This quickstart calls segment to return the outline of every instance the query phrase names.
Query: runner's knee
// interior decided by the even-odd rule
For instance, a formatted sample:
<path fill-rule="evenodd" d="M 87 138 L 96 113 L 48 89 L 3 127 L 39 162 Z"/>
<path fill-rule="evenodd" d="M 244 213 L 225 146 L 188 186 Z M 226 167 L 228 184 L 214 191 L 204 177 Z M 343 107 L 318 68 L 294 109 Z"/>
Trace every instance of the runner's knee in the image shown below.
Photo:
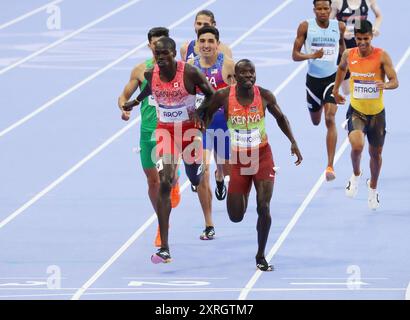
<path fill-rule="evenodd" d="M 164 174 L 164 175 L 160 177 L 160 194 L 163 195 L 169 195 L 172 187 L 172 177 Z"/>
<path fill-rule="evenodd" d="M 262 203 L 257 205 L 257 212 L 259 216 L 270 216 L 270 210 L 269 203 Z"/>
<path fill-rule="evenodd" d="M 328 114 L 326 114 L 325 117 L 326 127 L 336 126 L 335 125 L 335 115 L 332 113 Z"/>
<path fill-rule="evenodd" d="M 228 214 L 231 221 L 235 223 L 241 222 L 243 220 L 244 214 L 239 213 L 239 215 L 237 210 L 229 210 L 228 208 Z"/>
<path fill-rule="evenodd" d="M 364 143 L 361 141 L 351 141 L 351 144 L 352 152 L 356 153 L 360 153 L 362 152 L 364 147 Z"/>
<path fill-rule="evenodd" d="M 372 159 L 380 160 L 382 157 L 382 150 L 379 148 L 369 148 L 369 154 Z"/>

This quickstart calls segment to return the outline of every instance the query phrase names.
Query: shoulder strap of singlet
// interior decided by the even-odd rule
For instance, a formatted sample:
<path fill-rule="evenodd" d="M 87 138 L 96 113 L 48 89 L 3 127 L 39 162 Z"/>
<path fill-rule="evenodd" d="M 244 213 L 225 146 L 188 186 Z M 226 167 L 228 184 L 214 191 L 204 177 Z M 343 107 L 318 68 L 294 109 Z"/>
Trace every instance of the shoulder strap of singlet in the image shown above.
<path fill-rule="evenodd" d="M 194 65 L 201 69 L 202 68 L 200 64 L 200 56 L 196 56 L 194 59 Z"/>
<path fill-rule="evenodd" d="M 194 53 L 195 56 L 195 46 L 196 40 L 191 40 L 188 45 L 186 53 L 186 56 L 182 59 L 185 59 L 186 61 L 190 58 L 188 58 L 191 53 Z"/>

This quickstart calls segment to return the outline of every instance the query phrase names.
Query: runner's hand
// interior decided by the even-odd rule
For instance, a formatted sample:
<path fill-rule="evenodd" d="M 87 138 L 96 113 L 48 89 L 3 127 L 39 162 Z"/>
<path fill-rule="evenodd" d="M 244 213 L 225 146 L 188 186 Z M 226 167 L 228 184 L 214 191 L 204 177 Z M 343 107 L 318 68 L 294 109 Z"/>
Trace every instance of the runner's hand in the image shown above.
<path fill-rule="evenodd" d="M 122 111 L 122 115 L 121 116 L 122 120 L 127 121 L 130 119 L 130 115 L 131 113 L 127 111 Z"/>
<path fill-rule="evenodd" d="M 131 100 L 123 104 L 125 105 L 122 106 L 122 110 L 127 111 L 131 111 L 135 105 L 136 107 L 140 102 L 136 99 L 133 100 Z"/>
<path fill-rule="evenodd" d="M 320 50 L 316 51 L 311 55 L 312 57 L 312 59 L 319 59 L 323 57 L 324 53 L 324 51 L 322 47 Z"/>
<path fill-rule="evenodd" d="M 296 153 L 297 159 L 295 162 L 295 165 L 299 165 L 302 162 L 303 158 L 301 154 L 297 145 L 296 141 L 294 141 L 291 145 L 291 154 L 293 157 Z"/>
<path fill-rule="evenodd" d="M 347 40 L 351 40 L 354 36 L 354 31 L 353 31 L 350 29 L 346 28 L 344 35 L 344 39 Z"/>
<path fill-rule="evenodd" d="M 194 112 L 193 115 L 193 120 L 195 124 L 195 128 L 196 128 L 200 130 L 204 129 L 205 127 L 204 121 L 202 120 L 196 112 Z"/>
<path fill-rule="evenodd" d="M 334 97 L 337 104 L 345 104 L 346 100 L 344 96 L 340 95 L 339 92 L 333 91 L 332 93 Z"/>
<path fill-rule="evenodd" d="M 382 81 L 377 81 L 376 84 L 377 89 L 381 90 L 386 89 L 385 83 L 386 85 L 386 83 Z"/>

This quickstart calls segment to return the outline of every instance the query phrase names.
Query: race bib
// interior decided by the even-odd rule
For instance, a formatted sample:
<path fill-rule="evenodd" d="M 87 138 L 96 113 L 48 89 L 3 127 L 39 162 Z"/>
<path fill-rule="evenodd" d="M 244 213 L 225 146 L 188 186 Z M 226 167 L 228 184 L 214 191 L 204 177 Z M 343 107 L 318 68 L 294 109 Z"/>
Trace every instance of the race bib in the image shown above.
<path fill-rule="evenodd" d="M 329 46 L 323 45 L 325 46 L 312 46 L 311 48 L 313 53 L 323 48 L 324 53 L 322 57 L 323 58 L 321 58 L 317 60 L 326 61 L 333 61 L 337 59 L 337 55 L 336 48 L 335 46 Z"/>
<path fill-rule="evenodd" d="M 179 107 L 173 108 L 167 108 L 163 106 L 159 105 L 158 109 L 160 121 L 165 123 L 180 122 L 184 121 L 189 120 L 188 112 L 186 106 Z"/>
<path fill-rule="evenodd" d="M 205 96 L 201 94 L 198 94 L 196 95 L 195 106 L 197 110 L 202 103 L 205 98 Z"/>
<path fill-rule="evenodd" d="M 240 131 L 234 130 L 233 135 L 231 142 L 234 146 L 242 148 L 249 148 L 258 146 L 261 142 L 262 141 L 260 131 L 259 129 L 256 129 L 252 130 L 238 130 Z"/>
<path fill-rule="evenodd" d="M 151 106 L 158 108 L 158 104 L 154 97 L 152 96 L 154 95 L 149 95 L 148 100 L 148 104 Z"/>
<path fill-rule="evenodd" d="M 373 81 L 354 80 L 354 88 L 353 97 L 356 99 L 378 99 L 380 96 L 380 90 L 376 87 L 376 83 Z"/>

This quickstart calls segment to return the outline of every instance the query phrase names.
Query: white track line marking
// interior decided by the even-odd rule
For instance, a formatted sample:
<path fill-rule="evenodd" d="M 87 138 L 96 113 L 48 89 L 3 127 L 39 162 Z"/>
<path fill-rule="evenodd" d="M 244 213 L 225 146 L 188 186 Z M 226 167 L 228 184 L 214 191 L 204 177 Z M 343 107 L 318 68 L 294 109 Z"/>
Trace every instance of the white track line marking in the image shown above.
<path fill-rule="evenodd" d="M 324 175 L 325 172 L 323 172 L 309 193 L 295 213 L 294 215 L 271 249 L 269 253 L 266 258 L 269 263 L 273 257 L 277 252 L 282 244 L 285 240 L 303 213 L 306 208 L 310 203 L 317 192 L 325 180 Z M 252 289 L 256 282 L 263 273 L 261 270 L 257 270 L 241 292 L 237 300 L 245 300 Z M 341 146 L 338 150 L 335 156 L 334 164 L 336 164 L 348 146 L 349 144 L 348 138 L 345 139 Z M 410 54 L 410 48 L 409 46 L 406 52 L 397 65 L 396 70 L 399 71 L 406 61 Z"/>
<path fill-rule="evenodd" d="M 84 79 L 80 82 L 68 89 L 56 97 L 47 102 L 37 109 L 23 118 L 13 124 L 0 132 L 0 138 L 21 125 L 28 121 L 35 116 L 48 108 L 57 102 L 99 76 L 111 68 L 128 58 L 136 52 L 141 49 L 146 47 L 148 41 L 145 41 L 139 45 L 122 56 L 91 75 Z M 169 26 L 168 28 L 171 29 L 175 27 L 183 22 L 193 14 L 189 14 Z M 211 0 L 203 4 L 201 8 L 211 4 L 217 0 Z"/>
<path fill-rule="evenodd" d="M 79 169 L 90 160 L 111 144 L 114 141 L 121 136 L 139 121 L 141 117 L 138 117 L 116 133 L 98 147 L 72 167 L 68 170 L 62 175 L 37 194 L 22 206 L 19 208 L 6 218 L 0 222 L 0 229 L 2 228 L 32 205 L 57 186 L 61 183 L 68 177 Z"/>
<path fill-rule="evenodd" d="M 144 225 L 137 230 L 131 237 L 94 275 L 83 285 L 81 289 L 76 292 L 70 300 L 78 300 L 87 289 L 113 264 L 118 258 L 121 254 L 125 252 L 132 243 L 137 240 L 140 235 L 156 220 L 156 214 L 154 213 L 147 221 Z M 181 193 L 187 188 L 191 181 L 186 180 L 180 189 Z M 241 42 L 236 41 L 230 45 L 231 49 L 232 49 Z M 250 32 L 246 32 L 246 37 L 241 36 L 239 39 L 242 41 L 251 34 Z M 276 14 L 281 11 L 276 8 L 273 12 Z M 288 0 L 284 2 L 287 4 L 294 0 Z M 282 3 L 279 7 L 283 9 L 285 7 Z M 262 26 L 262 24 L 258 22 L 258 28 Z M 272 18 L 273 16 L 271 12 L 268 16 Z M 253 34 L 256 28 L 251 28 Z M 263 19 L 264 23 L 268 21 L 267 19 Z"/>
<path fill-rule="evenodd" d="M 124 5 L 93 21 L 71 33 L 67 35 L 45 47 L 23 58 L 0 70 L 0 75 L 1 75 L 12 69 L 13 69 L 22 64 L 43 53 L 74 37 L 79 34 L 103 21 L 120 12 L 141 1 L 142 0 L 132 0 Z"/>
<path fill-rule="evenodd" d="M 273 17 L 281 11 L 292 2 L 294 1 L 292 0 L 286 0 L 274 10 L 269 14 L 266 16 L 251 28 L 239 38 L 232 43 L 231 43 L 230 47 L 233 48 L 235 47 L 250 35 L 256 30 L 258 29 Z"/>
<path fill-rule="evenodd" d="M 38 8 L 31 11 L 16 18 L 12 20 L 7 22 L 0 25 L 0 30 L 2 30 L 25 19 L 42 11 L 46 9 L 50 6 L 55 5 L 62 2 L 64 0 L 57 0 L 48 3 Z"/>
<path fill-rule="evenodd" d="M 95 149 L 89 154 L 68 170 L 62 175 L 37 194 L 22 206 L 15 211 L 10 215 L 0 222 L 0 229 L 6 225 L 13 220 L 28 208 L 61 183 L 68 177 L 82 167 L 86 163 L 97 155 L 112 143 L 140 121 L 141 116 L 139 116 L 124 127 L 108 139 Z M 174 28 L 188 19 L 192 16 L 198 11 L 206 7 L 210 4 L 214 3 L 217 0 L 210 0 L 197 8 L 180 19 L 168 27 L 170 29 Z M 145 41 L 143 45 L 145 46 Z"/>
<path fill-rule="evenodd" d="M 119 295 L 142 294 L 169 294 L 176 293 L 174 294 L 186 293 L 205 293 L 210 294 L 215 293 L 238 292 L 242 290 L 242 288 L 215 288 L 183 290 L 174 289 L 170 290 L 158 290 L 155 288 L 147 288 L 147 290 L 122 288 L 89 288 L 90 292 L 83 293 L 86 296 Z M 359 292 L 363 293 L 368 292 L 399 292 L 406 291 L 406 288 L 362 288 L 358 289 L 340 288 L 269 288 L 259 289 L 256 288 L 252 291 L 259 292 L 353 292 Z M 45 297 L 70 296 L 73 294 L 69 292 L 65 293 L 29 294 L 0 295 L 0 298 L 16 298 L 39 297 Z M 77 290 L 74 288 L 70 288 L 66 289 L 53 289 L 54 292 L 63 291 L 68 290 L 66 291 Z M 42 289 L 50 291 L 47 287 Z M 154 298 L 158 300 L 158 297 Z"/>

